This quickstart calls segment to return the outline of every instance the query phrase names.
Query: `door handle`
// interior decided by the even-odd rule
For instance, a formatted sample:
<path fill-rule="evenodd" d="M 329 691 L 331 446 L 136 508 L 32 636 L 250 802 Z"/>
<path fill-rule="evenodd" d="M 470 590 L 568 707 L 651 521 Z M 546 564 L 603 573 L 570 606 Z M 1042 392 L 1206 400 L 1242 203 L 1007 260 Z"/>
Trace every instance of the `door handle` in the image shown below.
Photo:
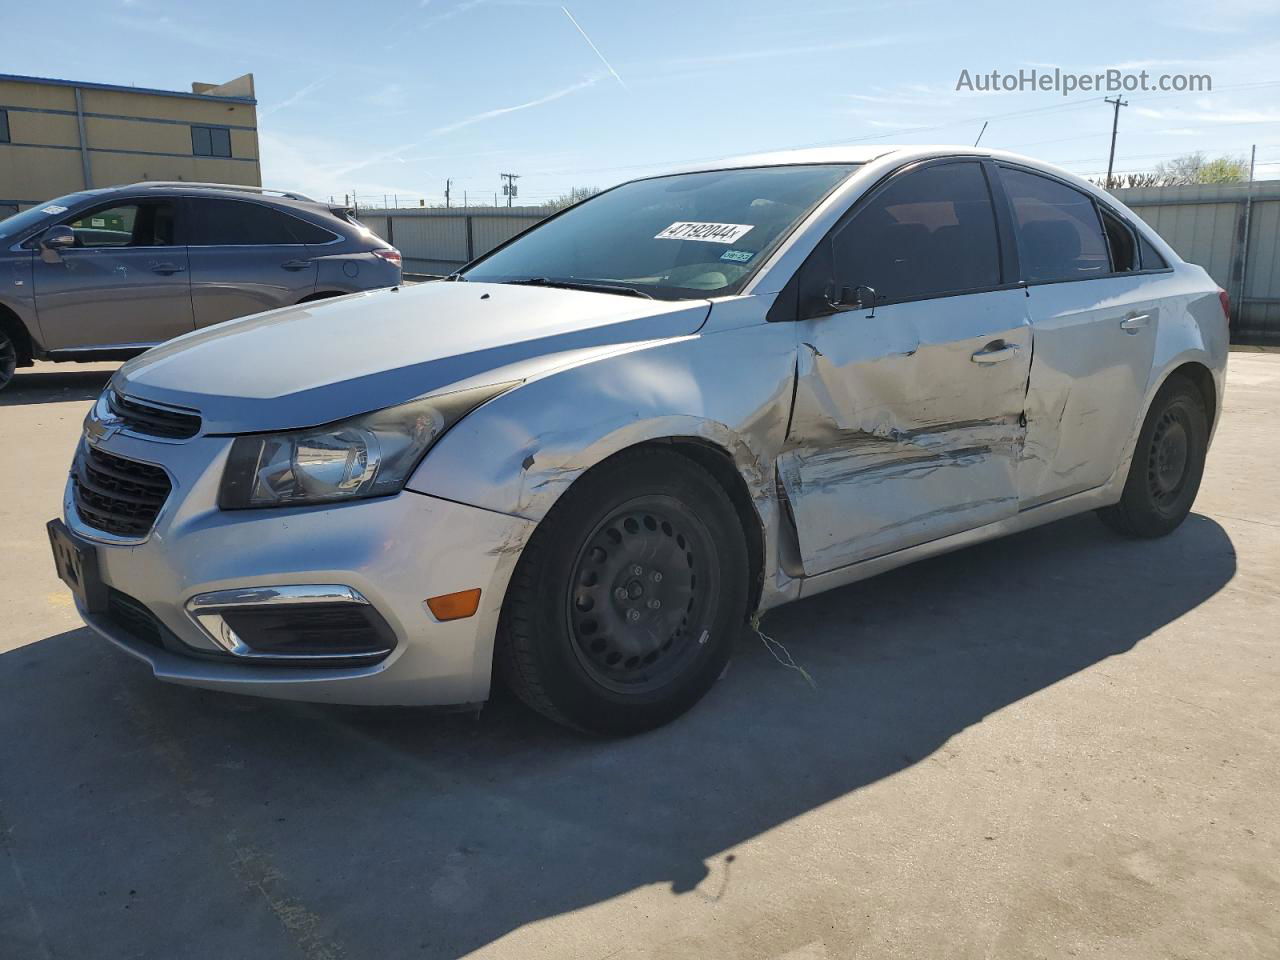
<path fill-rule="evenodd" d="M 186 268 L 173 263 L 156 263 L 151 266 L 151 271 L 157 274 L 166 276 L 184 272 Z"/>
<path fill-rule="evenodd" d="M 283 262 L 280 266 L 284 269 L 294 271 L 302 270 L 312 266 L 314 261 L 302 259 L 297 259 Z"/>
<path fill-rule="evenodd" d="M 1001 341 L 994 341 L 971 355 L 971 360 L 976 363 L 983 364 L 991 364 L 1001 362 L 1014 356 L 1018 349 L 1018 345 Z"/>
<path fill-rule="evenodd" d="M 1143 328 L 1147 327 L 1150 323 L 1151 317 L 1149 314 L 1142 314 L 1128 317 L 1122 320 L 1119 325 L 1124 331 L 1132 334 Z"/>

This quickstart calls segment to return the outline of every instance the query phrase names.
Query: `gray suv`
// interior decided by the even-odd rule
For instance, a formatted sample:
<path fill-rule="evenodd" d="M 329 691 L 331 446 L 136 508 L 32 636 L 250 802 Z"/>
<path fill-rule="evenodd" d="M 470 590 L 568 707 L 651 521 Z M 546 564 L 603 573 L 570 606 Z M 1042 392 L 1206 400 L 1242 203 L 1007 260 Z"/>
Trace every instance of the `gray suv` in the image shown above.
<path fill-rule="evenodd" d="M 401 255 L 347 212 L 293 193 L 230 185 L 155 181 L 70 194 L 0 221 L 0 390 L 11 382 L 16 368 L 37 359 L 81 361 L 127 358 L 161 342 L 202 327 L 271 309 L 401 283 Z"/>

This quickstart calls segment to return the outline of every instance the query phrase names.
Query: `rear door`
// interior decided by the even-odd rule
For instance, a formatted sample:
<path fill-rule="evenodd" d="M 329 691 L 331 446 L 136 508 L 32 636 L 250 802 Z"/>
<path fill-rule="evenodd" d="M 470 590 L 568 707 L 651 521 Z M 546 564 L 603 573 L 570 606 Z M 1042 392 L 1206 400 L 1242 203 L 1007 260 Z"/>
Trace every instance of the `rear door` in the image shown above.
<path fill-rule="evenodd" d="M 238 317 L 296 303 L 316 289 L 317 264 L 301 234 L 308 225 L 280 210 L 254 200 L 204 197 L 187 197 L 192 229 L 190 245 L 191 291 L 196 327 L 202 327 Z"/>
<path fill-rule="evenodd" d="M 187 248 L 182 242 L 179 203 L 166 197 L 114 200 L 63 219 L 76 235 L 76 247 L 55 253 L 38 251 L 32 262 L 32 279 L 38 318 L 46 350 L 120 348 L 124 349 L 155 344 L 193 330 Z"/>
<path fill-rule="evenodd" d="M 1012 209 L 1035 341 L 1027 401 L 1027 437 L 1019 472 L 1020 499 L 1023 509 L 1100 486 L 1113 475 L 1127 440 L 1135 429 L 1152 367 L 1161 307 L 1156 292 L 1164 264 L 1141 267 L 1134 230 L 1115 212 L 1100 206 L 1092 197 L 1057 179 L 1022 168 L 1002 164 L 999 174 Z"/>
<path fill-rule="evenodd" d="M 932 162 L 897 174 L 857 205 L 851 219 L 832 232 L 802 269 L 796 394 L 779 474 L 794 519 L 805 575 L 812 575 L 1003 519 L 1017 511 L 1016 464 L 1023 437 L 1022 414 L 1032 344 L 1024 291 L 1016 288 L 1012 262 L 1002 254 L 989 181 L 995 170 L 976 160 Z M 874 288 L 876 307 L 836 312 L 823 308 L 833 288 Z"/>

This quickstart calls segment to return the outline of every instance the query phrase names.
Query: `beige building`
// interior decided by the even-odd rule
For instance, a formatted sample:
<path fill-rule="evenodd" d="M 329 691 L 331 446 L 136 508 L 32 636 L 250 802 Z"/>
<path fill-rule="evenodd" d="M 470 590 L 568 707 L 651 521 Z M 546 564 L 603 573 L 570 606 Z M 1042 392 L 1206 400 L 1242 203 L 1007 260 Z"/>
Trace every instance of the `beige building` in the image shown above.
<path fill-rule="evenodd" d="M 193 83 L 191 93 L 0 74 L 0 217 L 73 191 L 148 180 L 191 180 L 261 185 L 253 77 L 250 73 L 222 85 Z"/>

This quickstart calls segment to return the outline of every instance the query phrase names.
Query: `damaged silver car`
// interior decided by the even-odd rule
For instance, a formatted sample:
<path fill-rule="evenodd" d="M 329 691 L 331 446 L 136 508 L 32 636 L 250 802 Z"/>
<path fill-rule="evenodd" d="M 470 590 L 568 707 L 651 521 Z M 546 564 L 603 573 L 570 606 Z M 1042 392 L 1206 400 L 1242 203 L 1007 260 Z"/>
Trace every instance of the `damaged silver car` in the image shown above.
<path fill-rule="evenodd" d="M 495 672 L 537 711 L 580 729 L 613 735 L 654 727 L 690 708 L 717 679 L 752 614 L 936 554 L 1089 510 L 1122 534 L 1151 538 L 1174 531 L 1192 507 L 1221 403 L 1228 339 L 1225 294 L 1113 198 L 1083 180 L 1024 157 L 965 148 L 878 148 L 808 151 L 758 157 L 624 183 L 547 220 L 441 282 L 358 294 L 235 320 L 170 341 L 121 367 L 88 417 L 65 492 L 65 521 L 49 522 L 55 558 L 86 622 L 170 682 L 271 697 L 367 704 L 476 704 L 487 699 Z"/>

